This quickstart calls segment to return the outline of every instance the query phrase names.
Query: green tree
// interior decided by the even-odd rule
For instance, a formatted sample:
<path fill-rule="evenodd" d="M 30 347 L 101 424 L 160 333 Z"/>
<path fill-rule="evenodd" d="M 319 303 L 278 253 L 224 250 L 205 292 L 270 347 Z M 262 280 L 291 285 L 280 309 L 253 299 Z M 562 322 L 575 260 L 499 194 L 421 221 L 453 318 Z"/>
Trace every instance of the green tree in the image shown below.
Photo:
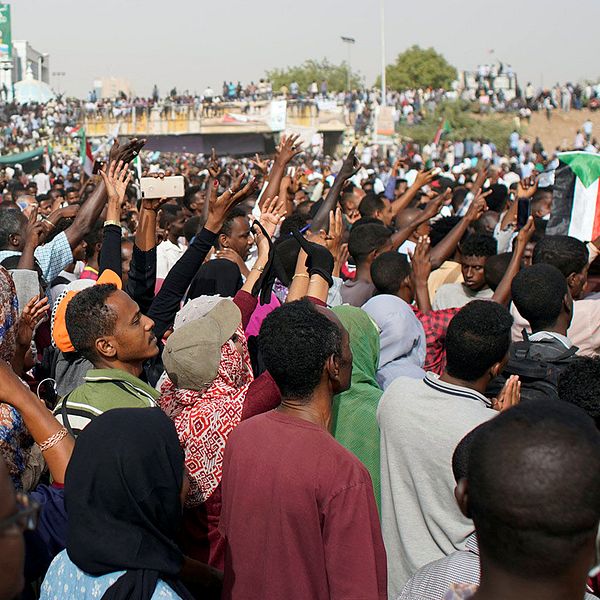
<path fill-rule="evenodd" d="M 315 81 L 320 85 L 323 80 L 327 81 L 328 86 L 328 90 L 336 92 L 345 90 L 347 85 L 347 65 L 345 61 L 338 65 L 331 63 L 326 59 L 320 60 L 309 59 L 300 65 L 281 69 L 274 69 L 266 72 L 267 77 L 272 81 L 273 89 L 278 90 L 284 85 L 289 86 L 294 81 L 298 82 L 301 93 L 304 93 L 312 82 Z M 350 81 L 352 88 L 357 88 L 361 86 L 359 73 L 352 72 Z"/>
<path fill-rule="evenodd" d="M 438 105 L 434 114 L 427 113 L 422 121 L 417 125 L 411 125 L 401 122 L 398 126 L 397 130 L 403 138 L 412 140 L 422 145 L 432 142 L 441 123 L 445 120 L 451 131 L 444 136 L 443 140 L 454 141 L 467 138 L 478 139 L 488 139 L 496 145 L 500 152 L 507 152 L 509 136 L 513 128 L 512 120 L 505 115 L 498 114 L 484 115 L 477 115 L 472 112 L 472 107 L 469 103 L 462 101 L 447 101 Z"/>
<path fill-rule="evenodd" d="M 396 62 L 386 67 L 387 88 L 395 90 L 402 90 L 427 87 L 448 89 L 457 76 L 456 68 L 449 64 L 444 57 L 432 48 L 423 49 L 415 45 L 398 55 Z M 376 83 L 378 87 L 382 84 L 379 76 Z"/>

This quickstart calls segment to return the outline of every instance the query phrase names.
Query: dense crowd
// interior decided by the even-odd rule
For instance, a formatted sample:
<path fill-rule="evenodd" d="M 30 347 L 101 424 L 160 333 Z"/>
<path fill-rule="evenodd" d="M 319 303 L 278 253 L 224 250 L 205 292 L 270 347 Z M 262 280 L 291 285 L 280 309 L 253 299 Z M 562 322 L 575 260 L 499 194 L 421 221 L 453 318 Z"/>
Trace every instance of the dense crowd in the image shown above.
<path fill-rule="evenodd" d="M 487 140 L 455 140 L 427 146 L 352 147 L 339 159 L 305 153 L 297 136 L 282 136 L 273 156 L 246 158 L 145 153 L 144 140 L 114 141 L 98 174 L 86 178 L 76 157 L 57 151 L 38 172 L 27 174 L 17 167 L 3 170 L 0 214 L 0 600 L 18 597 L 50 599 L 243 599 L 506 600 L 514 598 L 589 599 L 599 592 L 597 542 L 600 506 L 600 303 L 587 276 L 600 252 L 600 241 L 545 234 L 553 203 L 555 156 L 516 134 L 505 157 Z M 18 117 L 24 137 L 43 127 L 71 127 L 68 104 L 52 109 Z M 161 179 L 181 175 L 186 182 L 183 197 L 142 197 L 139 176 Z M 525 201 L 530 215 L 521 221 L 518 208 Z"/>

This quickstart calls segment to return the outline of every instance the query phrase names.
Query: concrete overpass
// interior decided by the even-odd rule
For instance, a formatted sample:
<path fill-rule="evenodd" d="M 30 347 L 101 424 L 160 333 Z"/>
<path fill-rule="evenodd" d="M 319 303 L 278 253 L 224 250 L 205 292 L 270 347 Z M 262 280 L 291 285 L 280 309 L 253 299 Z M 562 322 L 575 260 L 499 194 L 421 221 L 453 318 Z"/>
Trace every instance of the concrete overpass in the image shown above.
<path fill-rule="evenodd" d="M 135 107 L 117 108 L 109 107 L 105 110 L 85 112 L 83 122 L 88 137 L 102 137 L 114 135 L 126 137 L 135 136 L 148 138 L 147 150 L 205 152 L 214 146 L 218 151 L 239 154 L 251 154 L 255 152 L 271 152 L 281 131 L 299 133 L 307 146 L 312 144 L 315 134 L 322 134 L 324 149 L 327 154 L 333 154 L 347 126 L 342 108 L 332 103 L 300 102 L 285 102 L 275 100 L 249 103 L 224 103 L 216 105 L 176 105 L 148 108 Z"/>

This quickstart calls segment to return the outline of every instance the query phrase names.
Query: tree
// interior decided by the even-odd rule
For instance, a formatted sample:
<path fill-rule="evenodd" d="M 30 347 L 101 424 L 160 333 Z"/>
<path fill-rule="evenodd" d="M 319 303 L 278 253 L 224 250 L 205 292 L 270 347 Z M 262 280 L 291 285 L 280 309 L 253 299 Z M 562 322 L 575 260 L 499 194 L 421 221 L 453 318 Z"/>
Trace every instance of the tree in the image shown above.
<path fill-rule="evenodd" d="M 438 105 L 434 113 L 427 113 L 422 121 L 416 125 L 411 125 L 401 122 L 396 129 L 403 139 L 410 139 L 422 145 L 432 142 L 441 123 L 446 122 L 451 131 L 441 139 L 451 141 L 461 140 L 466 138 L 477 139 L 488 139 L 496 145 L 500 152 L 504 153 L 508 151 L 508 140 L 513 127 L 512 119 L 504 115 L 499 114 L 485 115 L 477 115 L 472 112 L 472 107 L 469 103 L 462 101 L 446 101 Z"/>
<path fill-rule="evenodd" d="M 448 89 L 453 81 L 457 78 L 457 69 L 449 64 L 444 57 L 432 48 L 422 49 L 418 45 L 414 45 L 403 53 L 399 54 L 394 64 L 386 66 L 387 88 L 400 91 L 408 89 L 421 88 L 443 88 Z M 381 82 L 379 77 L 376 84 L 379 88 Z"/>
<path fill-rule="evenodd" d="M 314 81 L 320 84 L 323 80 L 327 81 L 329 91 L 342 91 L 346 89 L 347 81 L 347 63 L 343 62 L 338 65 L 330 63 L 326 58 L 321 61 L 310 59 L 300 65 L 281 69 L 274 69 L 266 73 L 267 77 L 272 81 L 273 89 L 278 90 L 284 85 L 289 86 L 294 80 L 298 83 L 301 93 L 306 92 L 309 85 Z M 360 78 L 358 73 L 351 72 L 351 87 L 354 89 L 361 87 Z"/>

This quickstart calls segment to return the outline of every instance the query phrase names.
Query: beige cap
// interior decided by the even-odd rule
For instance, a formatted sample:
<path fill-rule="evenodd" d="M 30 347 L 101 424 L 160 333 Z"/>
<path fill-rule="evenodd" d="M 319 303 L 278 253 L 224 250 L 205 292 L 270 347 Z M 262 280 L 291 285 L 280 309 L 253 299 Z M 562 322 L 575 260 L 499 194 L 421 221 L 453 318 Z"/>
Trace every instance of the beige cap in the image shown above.
<path fill-rule="evenodd" d="M 162 356 L 165 369 L 170 379 L 178 388 L 201 391 L 214 380 L 217 374 L 223 344 L 232 337 L 241 322 L 241 314 L 239 308 L 230 300 L 222 298 L 211 310 L 201 317 L 190 321 L 176 328 L 167 340 Z"/>

